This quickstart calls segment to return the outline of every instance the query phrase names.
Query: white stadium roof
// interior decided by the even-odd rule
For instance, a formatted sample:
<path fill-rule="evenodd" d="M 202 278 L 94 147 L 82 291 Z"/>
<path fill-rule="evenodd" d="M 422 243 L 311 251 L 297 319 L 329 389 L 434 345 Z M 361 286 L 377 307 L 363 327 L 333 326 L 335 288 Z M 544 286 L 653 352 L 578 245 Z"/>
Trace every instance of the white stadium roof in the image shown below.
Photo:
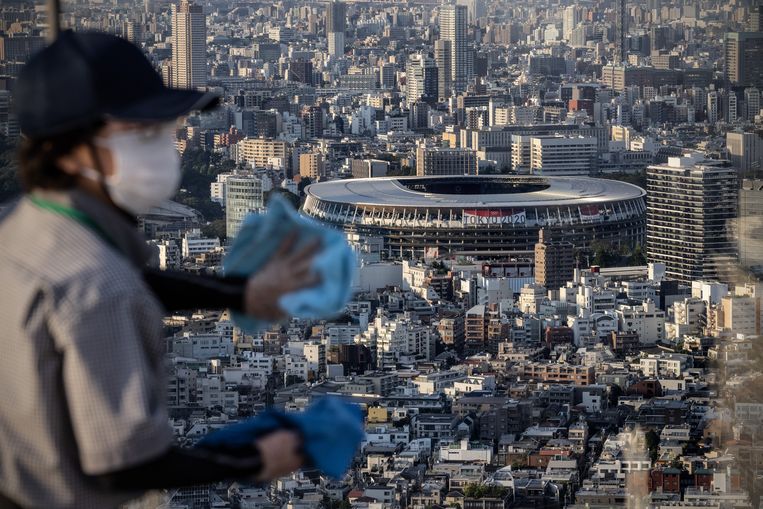
<path fill-rule="evenodd" d="M 448 207 L 529 207 L 571 205 L 629 200 L 643 198 L 646 194 L 644 190 L 635 185 L 619 181 L 576 176 L 516 176 L 512 175 L 488 176 L 475 176 L 383 177 L 329 181 L 310 185 L 306 189 L 307 194 L 323 202 L 329 202 L 371 206 L 439 208 Z M 483 184 L 490 185 L 526 185 L 531 188 L 527 191 L 474 193 L 468 194 L 459 192 L 460 184 L 476 186 Z M 433 192 L 412 189 L 406 186 L 425 186 L 430 184 L 440 187 L 453 185 L 453 193 Z"/>

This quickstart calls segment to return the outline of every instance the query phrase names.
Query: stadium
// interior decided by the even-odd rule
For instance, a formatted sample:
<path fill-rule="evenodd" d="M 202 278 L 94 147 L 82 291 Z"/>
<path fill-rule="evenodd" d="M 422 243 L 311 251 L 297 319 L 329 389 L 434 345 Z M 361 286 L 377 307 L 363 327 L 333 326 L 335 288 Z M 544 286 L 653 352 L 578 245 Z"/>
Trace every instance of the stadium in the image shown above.
<path fill-rule="evenodd" d="M 425 254 L 443 257 L 461 255 L 486 258 L 527 254 L 533 252 L 540 228 L 551 230 L 558 239 L 571 242 L 575 247 L 584 248 L 596 239 L 615 244 L 632 246 L 643 241 L 645 230 L 645 191 L 638 186 L 618 181 L 584 177 L 506 176 L 486 176 L 391 177 L 339 180 L 313 184 L 307 187 L 302 213 L 363 237 L 383 238 L 384 256 L 391 258 L 421 257 Z"/>

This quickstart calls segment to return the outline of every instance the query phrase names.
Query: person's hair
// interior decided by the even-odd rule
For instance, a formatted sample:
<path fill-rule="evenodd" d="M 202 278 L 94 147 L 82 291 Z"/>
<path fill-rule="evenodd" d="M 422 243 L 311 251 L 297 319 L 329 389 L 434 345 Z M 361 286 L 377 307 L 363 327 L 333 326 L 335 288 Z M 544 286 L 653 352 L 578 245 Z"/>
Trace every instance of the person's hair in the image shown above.
<path fill-rule="evenodd" d="M 20 167 L 19 176 L 23 189 L 28 192 L 36 188 L 51 189 L 65 189 L 73 187 L 77 178 L 61 170 L 57 164 L 58 159 L 68 154 L 77 146 L 84 143 L 91 143 L 93 137 L 103 124 L 98 123 L 87 127 L 69 131 L 58 135 L 44 138 L 30 138 L 22 137 L 19 149 L 19 159 Z"/>

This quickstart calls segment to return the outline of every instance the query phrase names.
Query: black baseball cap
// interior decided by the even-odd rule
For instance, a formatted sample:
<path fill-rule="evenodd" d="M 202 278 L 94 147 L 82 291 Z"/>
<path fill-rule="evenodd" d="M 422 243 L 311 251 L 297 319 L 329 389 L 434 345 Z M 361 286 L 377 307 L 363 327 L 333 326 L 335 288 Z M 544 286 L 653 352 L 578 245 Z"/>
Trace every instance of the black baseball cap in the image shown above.
<path fill-rule="evenodd" d="M 106 33 L 92 32 L 76 33 L 67 29 L 55 41 L 34 55 L 22 69 L 14 88 L 14 105 L 22 134 L 30 138 L 44 138 L 91 126 L 97 122 L 111 118 L 119 120 L 141 122 L 168 121 L 196 110 L 205 110 L 215 106 L 219 98 L 213 93 L 168 88 L 139 48 L 124 39 Z"/>

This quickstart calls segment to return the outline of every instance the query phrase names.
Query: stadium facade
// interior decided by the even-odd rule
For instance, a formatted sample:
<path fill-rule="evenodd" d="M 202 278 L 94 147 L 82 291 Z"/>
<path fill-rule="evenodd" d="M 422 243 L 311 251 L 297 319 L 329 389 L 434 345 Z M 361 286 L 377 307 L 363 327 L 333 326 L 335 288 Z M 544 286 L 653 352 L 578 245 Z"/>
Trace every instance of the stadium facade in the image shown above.
<path fill-rule="evenodd" d="M 645 233 L 645 191 L 638 186 L 618 181 L 581 177 L 503 176 L 457 176 L 393 177 L 339 180 L 309 185 L 306 190 L 307 197 L 303 207 L 304 214 L 363 237 L 378 237 L 383 239 L 385 255 L 390 258 L 463 255 L 484 258 L 532 254 L 541 228 L 554 230 L 556 238 L 570 242 L 577 248 L 586 248 L 596 239 L 614 244 L 632 246 L 643 242 Z"/>

